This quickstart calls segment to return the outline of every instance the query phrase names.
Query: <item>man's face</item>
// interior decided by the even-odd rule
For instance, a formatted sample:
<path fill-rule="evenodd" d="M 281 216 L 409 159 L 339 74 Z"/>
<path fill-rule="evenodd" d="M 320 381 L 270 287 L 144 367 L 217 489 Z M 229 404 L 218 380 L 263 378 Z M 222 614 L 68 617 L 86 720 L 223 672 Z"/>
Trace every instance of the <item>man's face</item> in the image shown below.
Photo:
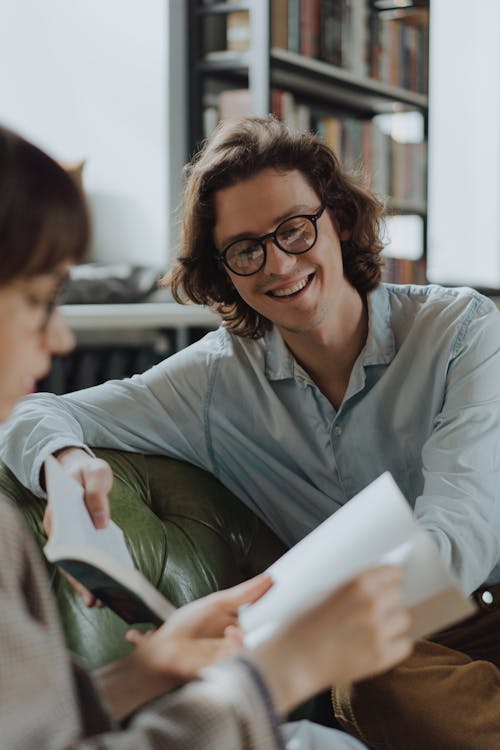
<path fill-rule="evenodd" d="M 265 266 L 253 276 L 239 276 L 226 269 L 229 276 L 240 296 L 256 311 L 278 326 L 286 339 L 287 333 L 298 334 L 314 332 L 327 336 L 330 322 L 342 300 L 348 282 L 344 278 L 339 235 L 326 209 L 317 222 L 317 240 L 311 250 L 299 255 L 288 254 L 279 249 L 270 238 L 266 243 L 267 257 Z M 283 219 L 299 214 L 315 214 L 321 207 L 321 201 L 300 171 L 279 172 L 273 169 L 265 169 L 254 176 L 235 185 L 218 191 L 215 195 L 215 216 L 214 243 L 219 252 L 236 239 L 242 237 L 258 237 L 274 230 Z"/>

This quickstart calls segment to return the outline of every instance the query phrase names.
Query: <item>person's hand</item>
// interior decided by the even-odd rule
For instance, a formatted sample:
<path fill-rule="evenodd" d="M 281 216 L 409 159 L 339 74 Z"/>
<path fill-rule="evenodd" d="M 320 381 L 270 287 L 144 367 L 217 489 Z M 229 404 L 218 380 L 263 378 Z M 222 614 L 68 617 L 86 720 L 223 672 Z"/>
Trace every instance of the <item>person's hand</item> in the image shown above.
<path fill-rule="evenodd" d="M 80 448 L 70 447 L 56 453 L 56 457 L 65 471 L 84 488 L 84 501 L 94 524 L 95 528 L 104 528 L 108 523 L 110 516 L 108 494 L 112 487 L 113 477 L 110 466 L 103 459 L 94 458 Z M 71 576 L 66 573 L 63 573 L 73 587 L 80 595 L 86 605 L 90 607 L 95 604 L 102 606 L 101 602 L 94 597 L 92 593 Z M 49 503 L 46 508 L 43 520 L 43 527 L 47 535 L 50 536 L 51 524 L 51 509 Z"/>
<path fill-rule="evenodd" d="M 176 610 L 159 630 L 143 634 L 133 630 L 128 631 L 127 640 L 137 645 L 131 653 L 93 673 L 102 696 L 115 719 L 119 720 L 145 703 L 196 677 L 201 669 L 219 660 L 229 656 L 241 647 L 241 636 L 238 626 L 238 609 L 241 605 L 255 601 L 266 592 L 272 584 L 271 578 L 265 573 L 244 583 L 227 590 L 214 593 Z"/>
<path fill-rule="evenodd" d="M 272 586 L 272 580 L 268 574 L 262 574 L 237 586 L 211 594 L 184 606 L 174 612 L 165 624 L 156 631 L 141 632 L 132 629 L 127 632 L 126 639 L 137 646 L 136 656 L 144 670 L 148 671 L 151 675 L 160 673 L 169 678 L 173 687 L 183 684 L 195 677 L 201 669 L 219 660 L 227 658 L 243 647 L 243 636 L 238 624 L 238 610 L 240 606 L 256 601 Z"/>
<path fill-rule="evenodd" d="M 273 693 L 278 711 L 284 712 L 311 696 L 333 684 L 351 683 L 389 669 L 411 653 L 412 642 L 408 635 L 410 616 L 402 605 L 401 581 L 402 570 L 393 566 L 384 566 L 363 573 L 318 604 L 285 625 L 267 641 L 254 649 L 253 657 Z"/>

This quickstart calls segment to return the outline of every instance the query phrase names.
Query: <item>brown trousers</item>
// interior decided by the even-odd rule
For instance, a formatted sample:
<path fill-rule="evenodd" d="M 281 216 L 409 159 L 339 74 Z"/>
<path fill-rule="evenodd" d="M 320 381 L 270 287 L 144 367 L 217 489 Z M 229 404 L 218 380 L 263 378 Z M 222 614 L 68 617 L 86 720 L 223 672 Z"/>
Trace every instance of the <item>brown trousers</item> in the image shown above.
<path fill-rule="evenodd" d="M 477 614 L 461 623 L 436 635 L 431 640 L 418 642 L 411 657 L 393 670 L 370 680 L 343 688 L 334 688 L 332 695 L 335 715 L 342 727 L 374 750 L 500 750 L 500 584 L 487 588 L 493 595 L 493 603 L 483 606 Z M 482 602 L 480 589 L 475 595 L 478 602 Z"/>

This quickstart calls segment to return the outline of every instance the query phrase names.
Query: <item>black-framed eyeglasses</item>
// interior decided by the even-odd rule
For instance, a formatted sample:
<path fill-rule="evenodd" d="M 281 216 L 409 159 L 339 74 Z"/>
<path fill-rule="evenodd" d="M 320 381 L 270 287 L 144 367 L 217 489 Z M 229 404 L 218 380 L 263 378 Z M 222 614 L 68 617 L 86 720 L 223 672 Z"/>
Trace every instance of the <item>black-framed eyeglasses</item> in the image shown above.
<path fill-rule="evenodd" d="M 299 255 L 307 252 L 312 249 L 318 238 L 317 222 L 326 207 L 322 206 L 315 214 L 304 214 L 292 216 L 280 222 L 274 231 L 257 238 L 253 237 L 241 238 L 231 243 L 216 255 L 217 260 L 222 263 L 233 273 L 240 276 L 248 276 L 258 273 L 265 265 L 267 257 L 267 250 L 266 243 L 270 238 L 279 249 L 288 254 Z"/>

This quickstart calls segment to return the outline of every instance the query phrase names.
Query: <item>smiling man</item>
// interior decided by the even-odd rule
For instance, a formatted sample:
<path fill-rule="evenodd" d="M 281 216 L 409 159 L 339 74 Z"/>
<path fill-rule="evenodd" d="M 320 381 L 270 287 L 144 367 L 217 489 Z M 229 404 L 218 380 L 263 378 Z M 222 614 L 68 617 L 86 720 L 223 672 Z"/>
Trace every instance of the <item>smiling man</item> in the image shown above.
<path fill-rule="evenodd" d="M 39 494 L 42 462 L 50 452 L 85 486 L 87 504 L 98 525 L 106 515 L 110 469 L 91 455 L 87 444 L 164 454 L 193 463 L 212 472 L 261 517 L 288 544 L 294 544 L 381 473 L 390 470 L 423 526 L 430 532 L 445 563 L 457 574 L 466 590 L 480 595 L 486 578 L 492 604 L 469 621 L 420 644 L 403 666 L 373 680 L 333 691 L 336 712 L 344 727 L 378 750 L 490 750 L 500 746 L 500 597 L 499 534 L 494 522 L 500 483 L 500 315 L 491 301 L 472 290 L 381 284 L 380 227 L 384 207 L 343 170 L 332 152 L 317 136 L 292 132 L 274 118 L 250 119 L 222 124 L 190 166 L 184 193 L 180 254 L 167 279 L 176 298 L 209 305 L 223 316 L 222 327 L 143 374 L 62 397 L 40 394 L 25 400 L 7 434 L 2 456 L 25 484 Z"/>

